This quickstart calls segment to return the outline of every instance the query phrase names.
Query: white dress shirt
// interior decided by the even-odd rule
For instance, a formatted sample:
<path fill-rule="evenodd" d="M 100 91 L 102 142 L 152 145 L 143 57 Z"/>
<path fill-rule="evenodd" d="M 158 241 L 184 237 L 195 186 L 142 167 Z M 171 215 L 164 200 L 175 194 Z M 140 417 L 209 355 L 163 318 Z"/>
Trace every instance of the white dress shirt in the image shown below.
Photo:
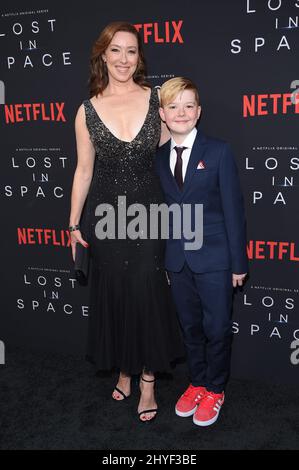
<path fill-rule="evenodd" d="M 184 181 L 189 160 L 192 148 L 193 145 L 197 134 L 197 130 L 195 127 L 186 137 L 184 141 L 179 145 L 175 142 L 173 138 L 171 138 L 170 149 L 170 168 L 173 175 L 174 175 L 174 171 L 176 163 L 177 157 L 177 153 L 175 149 L 174 148 L 175 146 L 182 147 L 187 147 L 182 153 L 182 171 L 183 181 Z"/>

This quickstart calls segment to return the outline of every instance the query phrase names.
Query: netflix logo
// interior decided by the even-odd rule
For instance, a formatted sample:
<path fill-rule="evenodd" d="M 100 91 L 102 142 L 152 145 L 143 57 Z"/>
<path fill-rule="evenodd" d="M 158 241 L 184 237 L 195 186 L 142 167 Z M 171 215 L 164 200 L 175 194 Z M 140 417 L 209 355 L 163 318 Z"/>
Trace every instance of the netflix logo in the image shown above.
<path fill-rule="evenodd" d="M 292 114 L 299 114 L 299 93 L 295 93 L 295 100 L 294 97 L 294 93 L 286 93 L 282 94 L 278 93 L 274 93 L 271 94 L 243 95 L 243 117 L 245 118 L 249 117 L 273 115 L 281 114 L 279 115 Z"/>
<path fill-rule="evenodd" d="M 36 103 L 14 104 L 4 104 L 5 122 L 7 124 L 13 124 L 23 122 L 40 121 L 44 121 L 67 122 L 63 111 L 65 104 L 64 102 L 52 102 L 50 103 Z"/>
<path fill-rule="evenodd" d="M 134 25 L 137 31 L 139 32 L 144 43 L 147 44 L 151 42 L 158 44 L 171 43 L 176 43 L 183 44 L 184 42 L 181 30 L 183 24 L 183 20 L 177 21 L 173 20 L 171 21 L 166 21 L 162 23 L 155 22 L 151 23 L 137 24 Z"/>
<path fill-rule="evenodd" d="M 19 245 L 40 245 L 70 247 L 71 245 L 70 234 L 68 230 L 59 230 L 44 228 L 33 228 L 17 227 L 17 239 Z"/>
<path fill-rule="evenodd" d="M 250 260 L 273 260 L 284 261 L 299 262 L 299 252 L 296 253 L 296 247 L 295 242 L 279 241 L 272 241 L 250 240 L 247 246 L 247 255 Z"/>

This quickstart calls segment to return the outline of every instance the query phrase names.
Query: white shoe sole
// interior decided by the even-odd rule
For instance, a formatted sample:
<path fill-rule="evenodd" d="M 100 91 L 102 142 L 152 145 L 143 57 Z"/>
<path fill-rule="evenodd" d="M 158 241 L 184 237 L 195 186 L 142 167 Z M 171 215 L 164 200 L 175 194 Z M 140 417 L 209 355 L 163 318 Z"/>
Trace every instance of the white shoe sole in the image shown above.
<path fill-rule="evenodd" d="M 182 412 L 177 410 L 177 408 L 175 408 L 175 411 L 176 415 L 180 416 L 181 417 L 188 417 L 193 415 L 197 409 L 197 405 L 198 406 L 197 404 L 193 409 L 187 412 Z"/>
<path fill-rule="evenodd" d="M 201 426 L 203 427 L 208 426 L 216 422 L 218 418 L 219 414 L 219 411 L 213 418 L 207 421 L 201 421 L 196 419 L 194 415 L 193 418 L 193 423 L 196 425 Z"/>

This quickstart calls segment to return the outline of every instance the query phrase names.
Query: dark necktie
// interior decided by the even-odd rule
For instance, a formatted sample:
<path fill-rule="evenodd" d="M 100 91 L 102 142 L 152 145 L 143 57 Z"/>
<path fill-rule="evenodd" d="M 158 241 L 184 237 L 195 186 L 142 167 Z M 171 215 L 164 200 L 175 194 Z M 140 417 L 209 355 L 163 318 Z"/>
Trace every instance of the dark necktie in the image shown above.
<path fill-rule="evenodd" d="M 177 155 L 176 166 L 175 164 L 174 174 L 176 181 L 180 189 L 181 191 L 183 187 L 183 183 L 182 164 L 182 155 L 183 151 L 188 147 L 179 147 L 175 146 L 174 148 L 176 151 Z"/>

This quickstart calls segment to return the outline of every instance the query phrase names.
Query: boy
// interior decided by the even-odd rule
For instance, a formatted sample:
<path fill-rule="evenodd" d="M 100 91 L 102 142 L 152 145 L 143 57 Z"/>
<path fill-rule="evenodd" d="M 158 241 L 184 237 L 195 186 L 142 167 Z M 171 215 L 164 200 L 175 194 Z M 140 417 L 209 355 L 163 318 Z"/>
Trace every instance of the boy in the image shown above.
<path fill-rule="evenodd" d="M 223 141 L 205 136 L 195 128 L 201 112 L 198 91 L 194 83 L 187 78 L 177 77 L 163 83 L 160 92 L 160 115 L 170 131 L 171 139 L 159 148 L 156 161 L 157 169 L 167 204 L 189 204 L 193 210 L 193 221 L 195 204 L 203 204 L 203 243 L 201 249 L 191 250 L 185 248 L 184 238 L 167 240 L 165 267 L 169 275 L 172 292 L 183 333 L 191 379 L 191 384 L 179 399 L 175 408 L 176 414 L 181 417 L 192 416 L 194 424 L 201 426 L 208 426 L 217 420 L 221 407 L 224 402 L 224 391 L 229 375 L 232 333 L 232 323 L 231 316 L 233 287 L 242 285 L 247 272 L 245 215 L 236 164 L 228 144 Z M 170 221 L 170 233 L 173 226 Z"/>

